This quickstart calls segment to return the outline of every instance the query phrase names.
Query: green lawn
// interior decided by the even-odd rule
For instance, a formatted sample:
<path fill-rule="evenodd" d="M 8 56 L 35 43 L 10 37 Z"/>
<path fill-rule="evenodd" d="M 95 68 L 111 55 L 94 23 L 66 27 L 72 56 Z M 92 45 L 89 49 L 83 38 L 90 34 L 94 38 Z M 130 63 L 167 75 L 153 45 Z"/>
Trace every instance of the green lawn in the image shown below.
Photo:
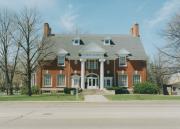
<path fill-rule="evenodd" d="M 106 95 L 104 96 L 110 100 L 116 101 L 127 100 L 180 100 L 180 96 L 172 96 L 158 95 L 136 95 L 128 94 L 125 94 L 121 95 Z"/>
<path fill-rule="evenodd" d="M 21 95 L 14 95 L 12 96 L 0 96 L 0 101 L 81 101 L 83 100 L 83 96 L 78 96 L 78 99 L 76 99 L 76 96 L 68 95 L 34 95 L 30 97 L 29 96 Z"/>

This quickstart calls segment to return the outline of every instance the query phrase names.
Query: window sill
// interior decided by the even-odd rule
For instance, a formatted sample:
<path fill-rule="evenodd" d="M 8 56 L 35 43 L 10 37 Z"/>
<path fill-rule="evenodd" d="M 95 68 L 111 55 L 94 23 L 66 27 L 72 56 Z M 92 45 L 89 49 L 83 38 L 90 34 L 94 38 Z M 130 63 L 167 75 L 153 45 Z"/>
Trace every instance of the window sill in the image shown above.
<path fill-rule="evenodd" d="M 119 67 L 127 67 L 127 65 L 119 65 Z"/>

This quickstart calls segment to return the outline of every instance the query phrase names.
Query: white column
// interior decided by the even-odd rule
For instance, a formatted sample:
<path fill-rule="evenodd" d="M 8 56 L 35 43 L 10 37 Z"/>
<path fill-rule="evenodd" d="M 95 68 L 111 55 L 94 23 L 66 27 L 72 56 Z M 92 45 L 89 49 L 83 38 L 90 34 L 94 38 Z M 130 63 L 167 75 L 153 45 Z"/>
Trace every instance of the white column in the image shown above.
<path fill-rule="evenodd" d="M 84 89 L 85 79 L 85 59 L 80 59 L 81 63 L 81 88 Z"/>
<path fill-rule="evenodd" d="M 104 88 L 104 63 L 105 59 L 99 59 L 100 63 L 100 90 L 103 90 Z"/>

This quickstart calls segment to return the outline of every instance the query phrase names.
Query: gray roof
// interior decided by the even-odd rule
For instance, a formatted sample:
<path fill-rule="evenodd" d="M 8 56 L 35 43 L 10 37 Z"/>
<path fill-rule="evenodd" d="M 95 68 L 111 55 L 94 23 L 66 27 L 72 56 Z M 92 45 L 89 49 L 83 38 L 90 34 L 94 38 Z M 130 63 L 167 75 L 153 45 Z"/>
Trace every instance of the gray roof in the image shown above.
<path fill-rule="evenodd" d="M 92 47 L 93 48 L 89 49 L 88 50 L 93 52 L 96 50 L 105 51 L 106 55 L 107 55 L 106 59 L 113 59 L 118 58 L 117 53 L 123 50 L 124 51 L 125 50 L 131 54 L 132 56 L 129 57 L 130 60 L 145 60 L 148 58 L 147 57 L 140 39 L 139 37 L 134 37 L 130 35 L 107 34 L 82 34 L 77 36 L 80 37 L 81 41 L 80 45 L 73 45 L 73 40 L 77 37 L 76 35 L 66 34 L 59 34 L 61 35 L 50 36 L 47 38 L 48 44 L 53 44 L 53 46 L 47 51 L 52 52 L 54 52 L 54 54 L 46 58 L 46 60 L 51 60 L 55 58 L 58 55 L 59 51 L 66 51 L 69 53 L 67 57 L 68 58 L 74 60 L 81 58 L 79 57 L 80 53 L 90 47 Z M 104 45 L 104 39 L 107 37 L 111 37 L 112 42 L 111 45 Z"/>

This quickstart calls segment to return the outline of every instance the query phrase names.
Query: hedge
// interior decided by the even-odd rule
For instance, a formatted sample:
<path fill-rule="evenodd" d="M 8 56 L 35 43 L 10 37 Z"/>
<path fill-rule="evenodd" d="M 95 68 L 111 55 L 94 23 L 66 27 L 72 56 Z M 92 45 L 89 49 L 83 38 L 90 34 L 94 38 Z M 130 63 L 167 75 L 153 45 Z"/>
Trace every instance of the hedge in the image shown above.
<path fill-rule="evenodd" d="M 139 94 L 157 94 L 159 91 L 159 89 L 157 85 L 150 82 L 145 82 L 143 83 L 135 84 L 134 89 L 134 93 Z"/>
<path fill-rule="evenodd" d="M 127 88 L 128 87 L 110 87 L 112 88 L 107 88 L 107 90 L 115 90 L 115 94 L 129 94 L 129 92 Z"/>

